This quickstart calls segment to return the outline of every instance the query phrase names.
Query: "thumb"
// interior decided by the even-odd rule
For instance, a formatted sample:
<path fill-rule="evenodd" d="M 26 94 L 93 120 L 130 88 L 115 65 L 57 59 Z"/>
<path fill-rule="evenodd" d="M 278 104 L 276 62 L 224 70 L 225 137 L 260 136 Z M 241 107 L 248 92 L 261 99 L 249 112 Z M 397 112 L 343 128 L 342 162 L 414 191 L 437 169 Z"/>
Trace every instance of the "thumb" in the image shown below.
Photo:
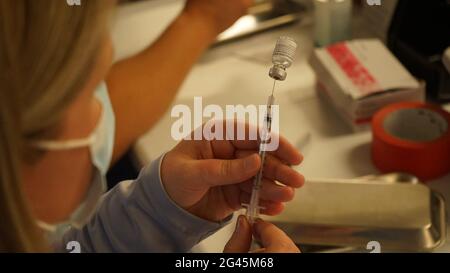
<path fill-rule="evenodd" d="M 252 240 L 252 234 L 251 227 L 245 216 L 240 215 L 237 221 L 236 228 L 232 236 L 226 245 L 224 249 L 224 253 L 247 253 L 249 252 Z"/>
<path fill-rule="evenodd" d="M 273 224 L 259 219 L 258 218 L 253 226 L 253 231 L 255 236 L 261 243 L 265 249 L 265 252 L 270 253 L 296 253 L 300 251 L 293 241 L 280 229 Z"/>
<path fill-rule="evenodd" d="M 239 183 L 249 179 L 256 175 L 260 167 L 261 162 L 259 157 L 256 153 L 247 157 L 238 159 L 226 160 L 215 159 L 201 160 L 194 163 L 197 165 L 194 169 L 198 171 L 199 177 L 211 187 Z"/>

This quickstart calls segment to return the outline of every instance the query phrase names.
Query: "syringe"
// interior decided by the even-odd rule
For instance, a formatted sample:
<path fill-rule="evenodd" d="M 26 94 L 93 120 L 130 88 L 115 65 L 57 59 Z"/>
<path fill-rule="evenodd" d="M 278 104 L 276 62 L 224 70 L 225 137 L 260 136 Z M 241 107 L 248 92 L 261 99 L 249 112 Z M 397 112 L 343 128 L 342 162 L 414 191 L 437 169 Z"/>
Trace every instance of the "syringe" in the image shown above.
<path fill-rule="evenodd" d="M 273 67 L 270 69 L 269 76 L 274 79 L 274 82 L 271 94 L 268 98 L 265 118 L 260 138 L 259 154 L 261 161 L 261 167 L 254 179 L 251 197 L 249 204 L 244 206 L 248 209 L 246 213 L 247 218 L 252 225 L 259 216 L 259 213 L 261 208 L 259 204 L 259 193 L 262 186 L 263 173 L 263 169 L 266 157 L 267 145 L 270 144 L 270 137 L 272 125 L 272 108 L 275 102 L 274 91 L 275 91 L 276 81 L 284 81 L 287 76 L 286 69 L 292 65 L 292 64 L 297 46 L 296 42 L 292 38 L 286 37 L 279 37 L 272 56 Z"/>

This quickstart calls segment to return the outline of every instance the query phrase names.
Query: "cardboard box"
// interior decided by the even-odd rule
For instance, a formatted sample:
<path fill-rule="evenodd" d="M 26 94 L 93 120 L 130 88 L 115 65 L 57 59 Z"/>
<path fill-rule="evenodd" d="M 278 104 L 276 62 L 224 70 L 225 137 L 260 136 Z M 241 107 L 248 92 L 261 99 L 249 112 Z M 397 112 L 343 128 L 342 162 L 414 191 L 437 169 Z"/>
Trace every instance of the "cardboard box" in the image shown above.
<path fill-rule="evenodd" d="M 372 117 L 377 111 L 387 105 L 402 101 L 425 101 L 425 86 L 413 77 L 384 45 L 381 41 L 374 39 L 361 39 L 336 44 L 315 50 L 310 62 L 317 75 L 318 94 L 333 105 L 345 121 L 356 131 L 368 128 Z"/>

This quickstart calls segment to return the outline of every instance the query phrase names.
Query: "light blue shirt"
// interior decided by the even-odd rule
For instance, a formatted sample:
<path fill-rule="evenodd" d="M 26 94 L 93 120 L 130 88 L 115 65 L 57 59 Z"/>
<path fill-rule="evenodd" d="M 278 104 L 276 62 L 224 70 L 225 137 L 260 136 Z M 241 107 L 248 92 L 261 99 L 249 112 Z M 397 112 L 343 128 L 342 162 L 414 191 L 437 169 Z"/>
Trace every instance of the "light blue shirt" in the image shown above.
<path fill-rule="evenodd" d="M 188 252 L 192 247 L 224 226 L 229 223 L 230 217 L 219 223 L 204 220 L 189 213 L 173 202 L 167 194 L 161 181 L 160 168 L 163 157 L 161 157 L 142 170 L 138 178 L 133 181 L 124 181 L 105 194 L 95 214 L 88 224 L 81 229 L 71 229 L 65 234 L 60 242 L 55 245 L 56 251 L 67 252 L 65 247 L 68 242 L 75 241 L 80 244 L 82 253 L 91 252 Z"/>

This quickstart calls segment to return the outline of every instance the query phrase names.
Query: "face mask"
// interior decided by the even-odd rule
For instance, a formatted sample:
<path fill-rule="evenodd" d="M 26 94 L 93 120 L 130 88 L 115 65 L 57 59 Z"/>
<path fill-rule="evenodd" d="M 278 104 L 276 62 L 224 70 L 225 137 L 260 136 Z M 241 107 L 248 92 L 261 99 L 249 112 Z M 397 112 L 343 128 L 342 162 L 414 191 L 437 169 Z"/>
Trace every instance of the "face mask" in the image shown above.
<path fill-rule="evenodd" d="M 32 144 L 35 147 L 43 150 L 54 151 L 58 151 L 89 147 L 92 163 L 94 167 L 93 179 L 84 199 L 73 213 L 69 216 L 67 220 L 56 224 L 48 224 L 38 220 L 38 225 L 48 233 L 49 240 L 52 241 L 61 237 L 67 229 L 71 227 L 80 228 L 86 224 L 92 216 L 101 197 L 106 190 L 106 174 L 111 160 L 113 149 L 115 129 L 115 117 L 105 84 L 103 83 L 95 92 L 96 97 L 102 105 L 102 113 L 96 128 L 91 135 L 86 138 L 63 141 L 38 141 Z"/>

